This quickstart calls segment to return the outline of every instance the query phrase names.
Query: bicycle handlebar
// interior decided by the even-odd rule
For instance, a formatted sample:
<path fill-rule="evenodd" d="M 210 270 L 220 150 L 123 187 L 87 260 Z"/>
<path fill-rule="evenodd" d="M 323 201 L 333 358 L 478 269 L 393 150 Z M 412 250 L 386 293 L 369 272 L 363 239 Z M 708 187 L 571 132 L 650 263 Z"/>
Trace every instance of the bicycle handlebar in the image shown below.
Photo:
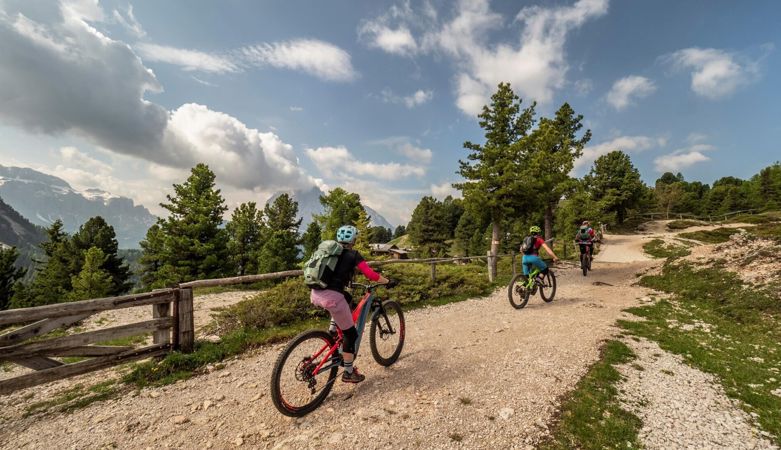
<path fill-rule="evenodd" d="M 356 282 L 351 283 L 352 286 L 356 286 L 364 289 L 367 291 L 372 291 L 377 288 L 380 287 L 392 288 L 396 287 L 400 281 L 391 279 L 387 284 L 370 284 L 354 283 Z"/>

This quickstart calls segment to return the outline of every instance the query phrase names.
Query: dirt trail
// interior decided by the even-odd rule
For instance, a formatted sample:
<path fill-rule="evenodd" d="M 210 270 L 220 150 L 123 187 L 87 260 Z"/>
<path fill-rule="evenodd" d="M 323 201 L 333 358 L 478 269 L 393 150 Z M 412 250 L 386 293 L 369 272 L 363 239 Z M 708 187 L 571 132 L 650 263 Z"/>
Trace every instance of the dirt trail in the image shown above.
<path fill-rule="evenodd" d="M 388 369 L 375 364 L 365 346 L 357 363 L 368 379 L 357 387 L 338 383 L 323 407 L 303 419 L 295 420 L 280 416 L 268 397 L 270 370 L 281 346 L 270 346 L 227 363 L 225 368 L 169 387 L 143 390 L 139 395 L 98 403 L 68 415 L 22 418 L 31 389 L 0 399 L 6 418 L 0 436 L 2 448 L 97 448 L 108 446 L 123 448 L 199 447 L 230 448 L 241 445 L 256 448 L 320 448 L 324 445 L 373 448 L 389 447 L 424 448 L 523 448 L 534 445 L 547 434 L 547 425 L 558 406 L 558 398 L 572 389 L 598 355 L 599 343 L 613 333 L 612 325 L 626 307 L 634 305 L 646 292 L 633 284 L 636 275 L 656 262 L 617 263 L 594 261 L 594 271 L 585 278 L 574 269 L 558 270 L 559 291 L 553 304 L 544 304 L 537 295 L 523 311 L 510 308 L 505 288 L 488 297 L 444 306 L 413 311 L 407 314 L 407 342 L 400 361 Z M 609 237 L 605 249 L 608 256 L 615 245 L 617 255 L 639 246 L 640 236 Z M 593 285 L 596 280 L 609 285 Z"/>

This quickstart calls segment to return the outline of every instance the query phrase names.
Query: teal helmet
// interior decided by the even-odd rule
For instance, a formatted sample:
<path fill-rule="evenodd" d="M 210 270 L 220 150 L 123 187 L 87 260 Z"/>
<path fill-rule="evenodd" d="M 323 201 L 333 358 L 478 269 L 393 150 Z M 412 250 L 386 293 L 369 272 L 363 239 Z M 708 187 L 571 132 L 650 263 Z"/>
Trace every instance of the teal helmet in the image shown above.
<path fill-rule="evenodd" d="M 541 229 L 539 226 L 533 225 L 535 226 L 531 226 L 529 231 L 533 234 L 539 234 L 541 233 Z"/>
<path fill-rule="evenodd" d="M 344 225 L 337 230 L 336 237 L 337 242 L 345 244 L 354 244 L 356 240 L 358 234 L 358 230 L 354 226 L 350 225 Z"/>

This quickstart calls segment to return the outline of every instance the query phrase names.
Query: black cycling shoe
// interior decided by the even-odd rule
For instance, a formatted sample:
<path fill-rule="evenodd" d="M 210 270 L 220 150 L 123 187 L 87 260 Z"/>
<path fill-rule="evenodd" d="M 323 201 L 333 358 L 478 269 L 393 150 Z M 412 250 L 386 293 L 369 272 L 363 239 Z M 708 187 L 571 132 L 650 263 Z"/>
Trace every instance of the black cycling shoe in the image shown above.
<path fill-rule="evenodd" d="M 355 367 L 352 372 L 353 373 L 344 372 L 342 376 L 342 381 L 348 383 L 359 383 L 365 380 L 365 376 L 359 373 L 359 371 Z"/>

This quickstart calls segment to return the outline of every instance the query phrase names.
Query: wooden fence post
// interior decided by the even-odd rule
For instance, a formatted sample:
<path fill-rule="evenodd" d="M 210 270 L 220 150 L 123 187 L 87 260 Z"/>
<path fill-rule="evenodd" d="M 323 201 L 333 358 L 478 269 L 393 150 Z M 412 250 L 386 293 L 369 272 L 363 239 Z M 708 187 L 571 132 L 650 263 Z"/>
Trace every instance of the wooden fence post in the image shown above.
<path fill-rule="evenodd" d="M 153 335 L 153 344 L 171 344 L 171 328 L 156 330 Z M 160 304 L 152 305 L 154 319 L 169 317 L 170 313 L 170 303 L 162 303 Z"/>
<path fill-rule="evenodd" d="M 431 282 L 434 283 L 436 282 L 436 263 L 432 263 L 431 266 Z"/>
<path fill-rule="evenodd" d="M 487 254 L 488 274 L 489 282 L 493 283 L 495 281 L 496 277 L 495 267 L 493 263 L 494 263 L 494 259 L 496 256 L 492 254 L 493 253 L 489 250 L 488 249 Z"/>
<path fill-rule="evenodd" d="M 189 353 L 193 351 L 194 345 L 194 325 L 193 288 L 183 288 L 179 290 L 178 313 L 178 341 L 179 349 L 185 353 Z"/>

